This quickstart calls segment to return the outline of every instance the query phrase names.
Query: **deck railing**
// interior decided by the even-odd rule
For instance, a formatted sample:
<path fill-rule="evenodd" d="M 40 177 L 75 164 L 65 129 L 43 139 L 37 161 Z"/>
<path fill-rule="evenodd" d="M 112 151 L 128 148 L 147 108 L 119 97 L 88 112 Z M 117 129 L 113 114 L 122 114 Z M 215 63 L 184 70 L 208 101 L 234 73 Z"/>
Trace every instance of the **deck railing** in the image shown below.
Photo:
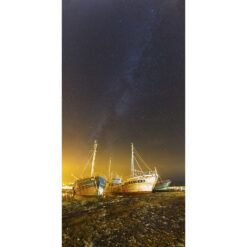
<path fill-rule="evenodd" d="M 143 171 L 135 170 L 134 175 L 132 175 L 126 178 L 131 178 L 141 176 L 156 175 L 158 175 L 156 171 Z"/>

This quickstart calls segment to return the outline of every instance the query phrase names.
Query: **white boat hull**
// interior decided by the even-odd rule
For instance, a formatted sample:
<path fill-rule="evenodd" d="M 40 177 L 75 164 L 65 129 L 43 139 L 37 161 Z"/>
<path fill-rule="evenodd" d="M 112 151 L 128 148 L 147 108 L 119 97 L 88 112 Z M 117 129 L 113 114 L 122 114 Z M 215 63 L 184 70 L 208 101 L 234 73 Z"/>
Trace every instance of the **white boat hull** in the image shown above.
<path fill-rule="evenodd" d="M 128 179 L 124 182 L 122 186 L 121 193 L 126 194 L 135 194 L 148 193 L 152 193 L 152 191 L 157 181 L 157 176 L 155 175 L 150 175 L 148 176 L 143 176 L 133 177 Z"/>

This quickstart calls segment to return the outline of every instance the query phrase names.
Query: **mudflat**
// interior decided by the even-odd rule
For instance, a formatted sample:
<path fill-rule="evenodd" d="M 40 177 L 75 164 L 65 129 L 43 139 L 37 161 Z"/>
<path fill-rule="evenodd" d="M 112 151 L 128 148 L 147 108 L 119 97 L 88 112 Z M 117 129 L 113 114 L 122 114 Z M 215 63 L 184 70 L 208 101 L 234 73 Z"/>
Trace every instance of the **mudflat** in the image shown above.
<path fill-rule="evenodd" d="M 185 192 L 161 192 L 142 195 L 120 196 L 115 196 L 96 199 L 81 198 L 68 202 L 64 202 L 62 208 L 62 243 L 63 247 L 92 246 L 98 247 L 103 246 L 105 247 L 110 246 L 161 246 L 174 247 L 185 246 Z"/>

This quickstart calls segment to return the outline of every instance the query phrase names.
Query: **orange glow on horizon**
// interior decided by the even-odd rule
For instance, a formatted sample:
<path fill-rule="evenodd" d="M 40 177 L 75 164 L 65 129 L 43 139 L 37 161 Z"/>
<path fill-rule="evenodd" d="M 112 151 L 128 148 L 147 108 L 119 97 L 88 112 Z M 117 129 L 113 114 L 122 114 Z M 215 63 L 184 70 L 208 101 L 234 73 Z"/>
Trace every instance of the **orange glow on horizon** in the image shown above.
<path fill-rule="evenodd" d="M 83 157 L 79 155 L 76 156 L 75 154 L 69 156 L 67 152 L 67 155 L 63 154 L 62 173 L 62 180 L 63 184 L 69 184 L 74 182 L 76 177 L 80 178 L 85 177 L 91 177 L 91 160 L 85 170 L 85 164 L 87 163 L 86 159 L 88 156 Z M 175 157 L 170 156 L 168 157 L 162 157 L 156 164 L 152 162 L 152 163 L 147 161 L 144 156 L 144 160 L 147 162 L 151 169 L 154 169 L 155 166 L 163 179 L 168 178 L 174 174 L 180 173 L 178 163 L 183 162 Z M 129 176 L 131 172 L 131 162 L 130 151 L 128 155 L 124 154 L 120 154 L 113 156 L 112 155 L 111 174 L 114 176 L 119 176 L 123 178 Z M 109 161 L 109 157 L 100 153 L 100 151 L 96 154 L 95 169 L 95 176 L 100 175 L 106 178 L 108 177 Z M 145 166 L 142 165 L 142 169 L 146 171 Z M 175 164 L 173 165 L 166 166 L 166 164 Z M 154 157 L 153 160 L 158 160 L 158 159 Z M 139 169 L 137 165 L 136 164 L 136 169 Z M 182 170 L 181 174 L 182 176 L 183 172 Z M 165 176 L 162 174 L 166 174 Z"/>

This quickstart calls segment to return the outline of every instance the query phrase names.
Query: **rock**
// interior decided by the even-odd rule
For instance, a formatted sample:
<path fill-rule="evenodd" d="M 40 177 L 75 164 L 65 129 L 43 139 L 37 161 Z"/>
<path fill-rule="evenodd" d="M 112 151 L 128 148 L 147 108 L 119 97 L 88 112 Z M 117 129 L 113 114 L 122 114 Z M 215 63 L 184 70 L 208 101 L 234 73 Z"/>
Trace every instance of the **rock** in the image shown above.
<path fill-rule="evenodd" d="M 80 201 L 67 202 L 62 208 L 63 218 L 62 227 L 63 225 L 62 243 L 63 247 L 102 246 L 155 246 L 179 247 L 184 246 L 184 235 L 185 227 L 184 192 L 179 192 L 175 195 L 171 192 L 165 193 L 158 193 L 142 196 L 106 198 L 100 200 Z"/>

